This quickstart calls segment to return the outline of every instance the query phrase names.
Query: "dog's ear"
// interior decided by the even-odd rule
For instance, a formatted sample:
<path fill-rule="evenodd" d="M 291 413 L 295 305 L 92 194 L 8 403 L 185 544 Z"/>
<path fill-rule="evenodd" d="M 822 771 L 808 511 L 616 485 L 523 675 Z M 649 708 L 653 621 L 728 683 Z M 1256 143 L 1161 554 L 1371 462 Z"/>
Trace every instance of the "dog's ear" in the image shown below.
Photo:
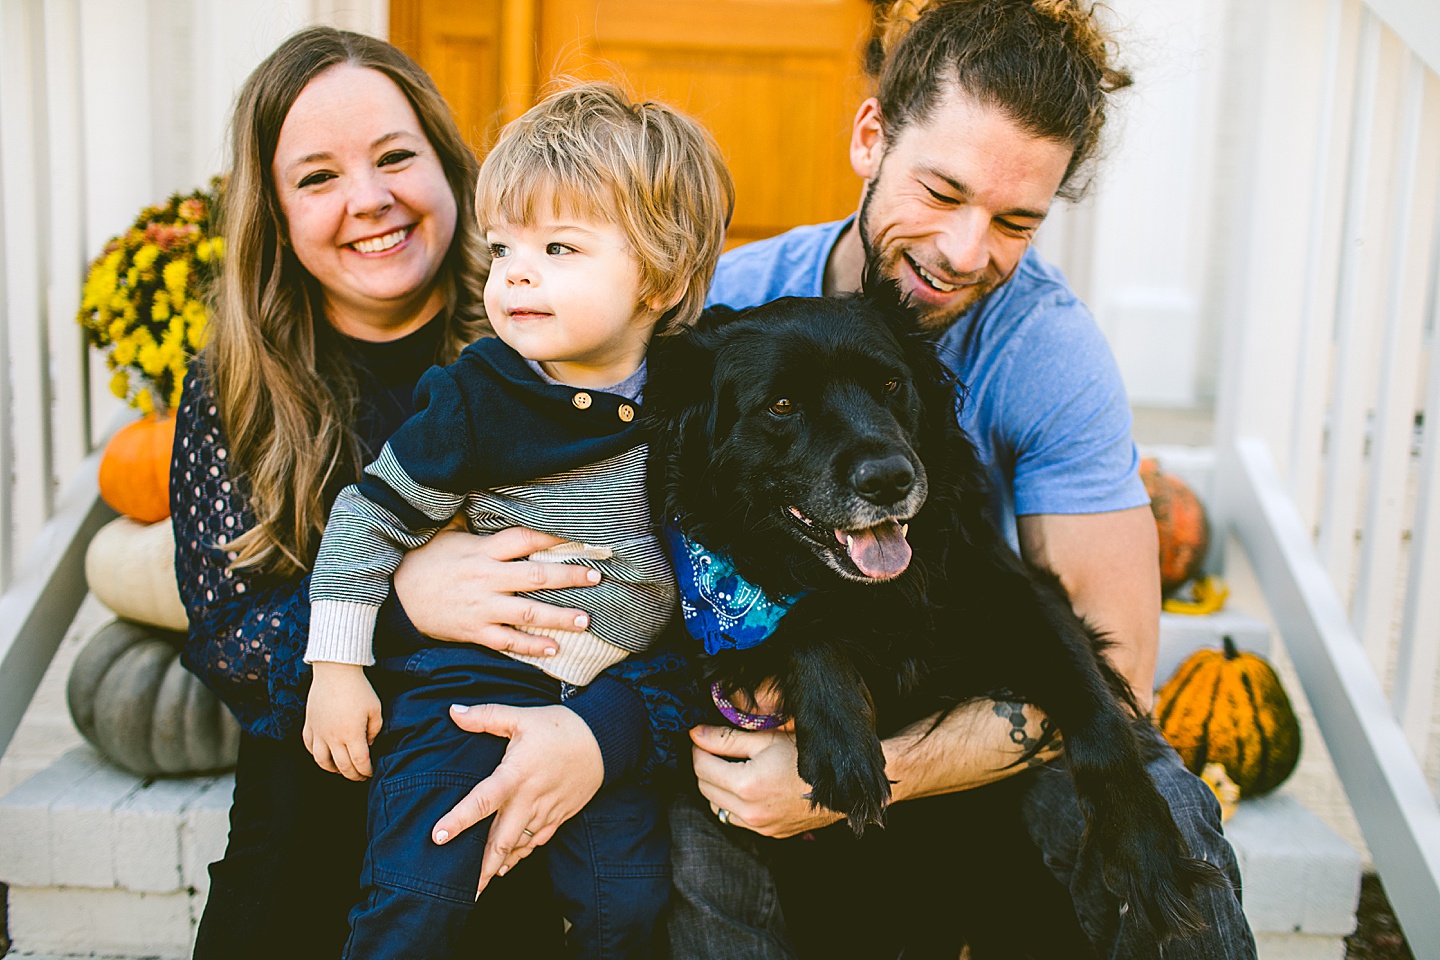
<path fill-rule="evenodd" d="M 865 303 L 885 318 L 888 325 L 895 334 L 902 339 L 917 333 L 920 329 L 917 313 L 908 296 L 902 293 L 898 281 L 878 275 L 867 266 L 862 277 L 861 296 Z"/>
<path fill-rule="evenodd" d="M 696 327 L 653 339 L 648 354 L 644 403 L 646 434 L 650 449 L 648 472 L 651 499 L 657 522 L 668 523 L 690 514 L 688 500 L 700 492 L 694 486 L 708 471 L 713 436 L 715 401 L 713 384 L 716 352 L 706 332 Z M 681 477 L 687 478 L 688 487 L 682 488 Z"/>
<path fill-rule="evenodd" d="M 741 316 L 743 312 L 724 305 L 717 304 L 706 307 L 696 321 L 695 327 L 696 331 L 707 331 L 716 329 L 729 323 Z"/>

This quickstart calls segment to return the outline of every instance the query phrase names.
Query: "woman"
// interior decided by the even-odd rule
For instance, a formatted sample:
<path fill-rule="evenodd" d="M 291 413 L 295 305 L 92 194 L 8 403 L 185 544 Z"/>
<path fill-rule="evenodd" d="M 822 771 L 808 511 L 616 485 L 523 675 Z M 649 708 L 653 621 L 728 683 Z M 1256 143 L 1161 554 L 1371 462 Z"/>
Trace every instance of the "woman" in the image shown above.
<path fill-rule="evenodd" d="M 178 414 L 171 489 L 179 579 L 192 626 L 184 662 L 229 704 L 243 727 L 228 851 L 211 869 L 211 888 L 194 955 L 336 957 L 343 946 L 365 844 L 365 785 L 319 770 L 299 739 L 309 673 L 302 660 L 308 625 L 307 579 L 331 500 L 411 412 L 414 382 L 431 363 L 451 361 L 466 342 L 484 333 L 482 243 L 470 214 L 477 166 L 429 77 L 397 48 L 361 35 L 317 27 L 292 36 L 255 70 L 241 91 L 232 124 L 233 164 L 222 213 L 227 253 L 209 346 L 189 379 Z M 532 832 L 573 815 L 605 781 L 648 773 L 674 753 L 669 733 L 683 729 L 680 662 L 663 648 L 654 656 L 626 662 L 559 706 L 526 709 L 487 707 L 472 709 L 465 725 L 511 738 L 502 768 L 472 793 L 465 819 L 497 810 L 481 882 L 519 862 L 531 850 Z M 574 629 L 583 612 L 547 607 L 513 592 L 587 584 L 586 568 L 512 561 L 555 542 L 527 530 L 482 539 L 454 531 L 406 557 L 380 627 L 538 654 L 549 641 L 503 625 L 518 624 Z M 492 951 L 529 901 L 519 869 L 479 902 L 506 923 L 471 924 Z M 516 942 L 532 954 L 560 936 L 554 923 L 542 928 L 520 924 Z M 326 72 L 339 65 L 363 68 L 361 83 L 325 83 Z"/>

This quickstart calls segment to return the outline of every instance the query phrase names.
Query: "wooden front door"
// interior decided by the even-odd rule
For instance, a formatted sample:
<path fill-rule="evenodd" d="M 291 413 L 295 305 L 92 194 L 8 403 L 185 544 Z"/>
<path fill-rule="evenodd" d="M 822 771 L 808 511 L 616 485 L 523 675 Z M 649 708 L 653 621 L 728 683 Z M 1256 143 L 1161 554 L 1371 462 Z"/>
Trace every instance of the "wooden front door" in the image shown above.
<path fill-rule="evenodd" d="M 797 225 L 839 218 L 855 210 L 861 185 L 849 167 L 847 149 L 851 120 L 866 92 L 859 58 L 872 7 L 867 0 L 466 0 L 391 0 L 391 39 L 432 74 L 470 141 L 482 154 L 501 124 L 533 104 L 536 92 L 554 77 L 618 80 L 637 97 L 663 99 L 702 121 L 715 134 L 737 183 L 737 210 L 729 232 L 731 244 L 763 238 Z"/>

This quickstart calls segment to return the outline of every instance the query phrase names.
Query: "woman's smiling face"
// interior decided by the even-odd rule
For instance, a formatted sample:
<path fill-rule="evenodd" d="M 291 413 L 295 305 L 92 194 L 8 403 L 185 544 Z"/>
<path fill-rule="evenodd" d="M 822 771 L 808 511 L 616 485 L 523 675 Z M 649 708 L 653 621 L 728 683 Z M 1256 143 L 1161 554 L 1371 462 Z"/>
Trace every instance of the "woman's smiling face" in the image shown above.
<path fill-rule="evenodd" d="M 290 244 L 298 260 L 320 283 L 327 320 L 340 332 L 362 339 L 385 340 L 400 337 L 421 325 L 443 306 L 443 293 L 437 278 L 456 229 L 457 205 L 440 162 L 407 98 L 395 83 L 378 71 L 342 63 L 314 77 L 300 93 L 283 122 L 272 164 L 273 177 Z"/>

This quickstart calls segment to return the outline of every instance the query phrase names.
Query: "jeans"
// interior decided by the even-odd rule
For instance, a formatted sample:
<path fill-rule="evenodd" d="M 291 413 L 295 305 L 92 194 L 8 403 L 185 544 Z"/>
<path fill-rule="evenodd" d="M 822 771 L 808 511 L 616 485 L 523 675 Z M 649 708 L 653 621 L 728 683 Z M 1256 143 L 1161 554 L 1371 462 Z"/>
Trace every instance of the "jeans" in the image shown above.
<path fill-rule="evenodd" d="M 194 960 L 338 960 L 348 936 L 347 916 L 360 897 L 359 876 L 364 852 L 367 785 L 321 770 L 295 734 L 285 741 L 242 735 L 231 810 L 229 841 L 223 857 L 209 866 L 210 887 L 194 946 Z M 464 929 L 456 956 L 479 956 L 481 947 L 506 950 L 509 954 L 552 958 L 560 956 L 561 918 L 550 901 L 550 883 L 539 866 L 526 861 L 490 887 Z"/>
<path fill-rule="evenodd" d="M 431 841 L 432 825 L 500 763 L 509 741 L 492 735 L 467 733 L 451 722 L 450 704 L 481 702 L 534 706 L 559 703 L 559 682 L 532 667 L 483 648 L 437 646 L 382 662 L 379 685 L 388 710 L 368 806 L 368 845 L 361 874 L 362 898 L 352 913 L 346 958 L 442 957 L 450 955 L 475 902 L 483 852 L 491 820 L 483 821 L 442 846 Z M 668 832 L 661 803 L 654 791 L 624 782 L 605 788 L 530 859 L 546 864 L 557 903 L 570 923 L 568 955 L 601 958 L 649 957 L 669 891 Z M 479 956 L 505 955 L 490 949 Z"/>
<path fill-rule="evenodd" d="M 974 957 L 1096 958 L 1131 960 L 1161 957 L 1161 948 L 1125 911 L 1105 886 L 1095 851 L 1080 849 L 1085 822 L 1062 759 L 983 788 L 893 805 L 885 829 L 870 828 L 858 841 L 843 823 L 791 840 L 768 840 L 741 828 L 721 825 L 697 792 L 685 791 L 670 809 L 675 883 L 667 931 L 674 960 L 720 956 L 772 960 L 812 957 L 897 958 L 955 957 L 967 942 Z M 1210 926 L 1204 933 L 1165 944 L 1163 956 L 1176 960 L 1254 959 L 1256 946 L 1240 906 L 1238 867 L 1221 830 L 1218 805 L 1208 787 L 1186 770 L 1169 747 L 1159 743 L 1148 768 L 1193 853 L 1220 867 L 1235 890 L 1202 890 L 1199 906 Z"/>

